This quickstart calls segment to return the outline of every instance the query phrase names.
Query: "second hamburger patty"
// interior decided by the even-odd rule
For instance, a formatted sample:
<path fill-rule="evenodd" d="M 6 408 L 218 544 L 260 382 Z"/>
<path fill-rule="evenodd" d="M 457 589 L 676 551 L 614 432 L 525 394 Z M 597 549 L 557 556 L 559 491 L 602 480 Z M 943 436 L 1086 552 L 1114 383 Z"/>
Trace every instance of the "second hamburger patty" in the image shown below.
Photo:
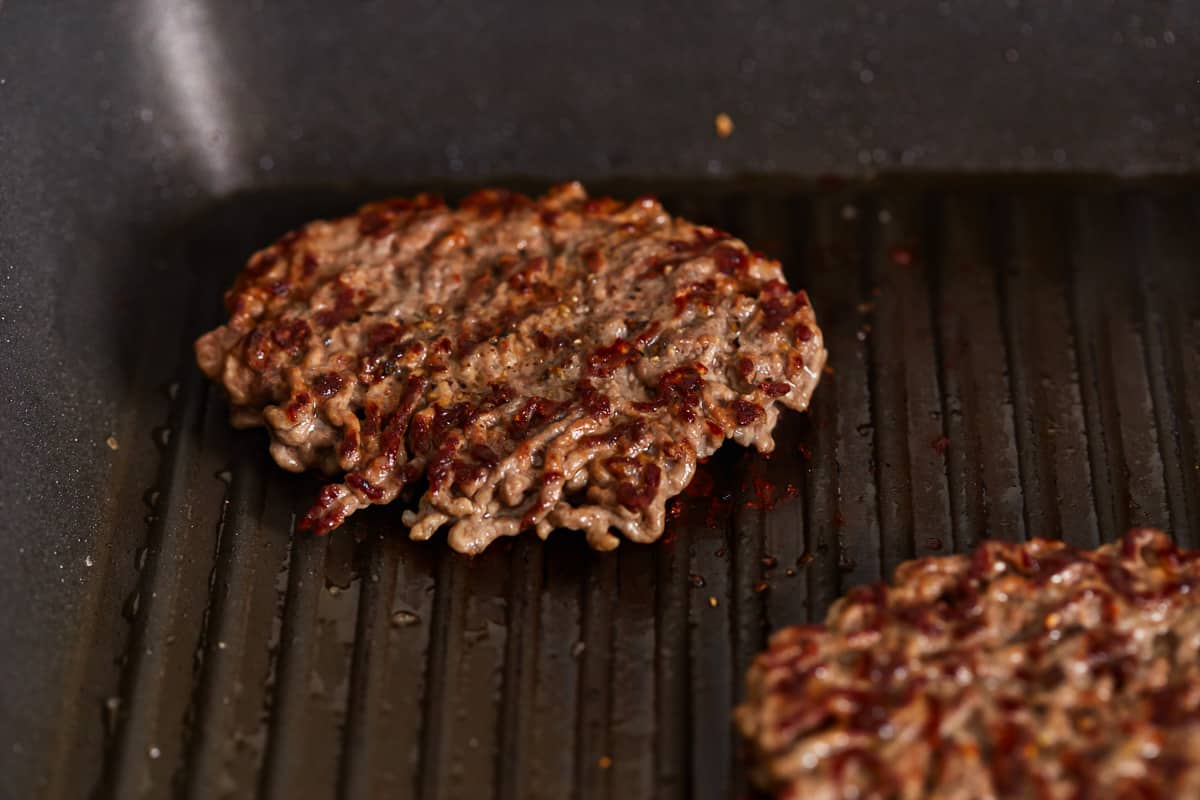
<path fill-rule="evenodd" d="M 1163 798 L 1200 796 L 1200 552 L 1179 550 L 1162 532 L 1142 528 L 1094 551 L 1077 551 L 1058 541 L 1035 540 L 1025 544 L 986 542 L 973 554 L 920 559 L 899 566 L 893 586 L 856 587 L 831 608 L 824 626 L 789 627 L 777 632 L 750 669 L 747 701 L 736 711 L 738 725 L 748 738 L 756 782 L 781 796 L 819 800 L 842 798 L 924 798 L 974 800 L 981 798 Z"/>
<path fill-rule="evenodd" d="M 429 196 L 373 204 L 341 220 L 313 222 L 254 255 L 226 297 L 231 319 L 196 342 L 198 363 L 232 398 L 234 425 L 268 427 L 274 460 L 293 472 L 314 466 L 342 479 L 326 486 L 301 524 L 320 533 L 334 528 L 358 508 L 390 502 L 408 487 L 425 486 L 417 507 L 403 516 L 413 538 L 425 539 L 447 524 L 452 548 L 479 553 L 494 539 L 532 527 L 544 538 L 557 526 L 586 531 L 589 544 L 604 550 L 616 546 L 615 530 L 640 543 L 655 540 L 663 531 L 666 501 L 689 484 L 697 464 L 729 439 L 769 452 L 779 404 L 805 409 L 826 361 L 822 337 L 805 294 L 788 288 L 778 262 L 762 257 L 726 233 L 671 217 L 656 200 L 590 199 L 575 182 L 535 199 L 499 190 L 480 191 L 452 210 Z"/>

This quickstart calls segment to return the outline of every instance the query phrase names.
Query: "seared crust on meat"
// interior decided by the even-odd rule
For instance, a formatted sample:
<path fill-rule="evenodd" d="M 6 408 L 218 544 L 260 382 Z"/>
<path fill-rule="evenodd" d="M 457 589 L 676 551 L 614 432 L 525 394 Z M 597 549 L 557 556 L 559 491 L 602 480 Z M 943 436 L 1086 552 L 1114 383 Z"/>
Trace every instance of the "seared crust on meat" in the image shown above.
<path fill-rule="evenodd" d="M 823 626 L 790 627 L 777 632 L 749 670 L 747 701 L 736 710 L 736 723 L 747 738 L 755 782 L 780 796 L 820 800 L 839 798 L 1001 798 L 1200 797 L 1200 552 L 1180 550 L 1160 531 L 1139 529 L 1095 551 L 1079 551 L 1057 541 L 1035 540 L 1025 544 L 986 542 L 972 555 L 927 558 L 900 565 L 892 588 L 881 584 L 853 589 L 832 607 Z"/>
<path fill-rule="evenodd" d="M 495 538 L 533 528 L 544 538 L 556 527 L 583 530 L 597 549 L 617 546 L 616 532 L 645 543 L 663 532 L 666 501 L 690 482 L 697 463 L 728 439 L 769 452 L 779 404 L 804 410 L 825 364 L 824 343 L 805 293 L 789 290 L 780 266 L 723 232 L 672 217 L 651 197 L 629 203 L 589 198 L 577 182 L 535 199 L 499 190 L 480 191 L 452 210 L 430 195 L 371 204 L 345 219 L 312 222 L 254 255 L 226 296 L 230 321 L 196 341 L 200 367 L 229 392 L 235 425 L 267 427 L 274 459 L 289 471 L 316 467 L 340 480 L 327 486 L 301 524 L 320 533 L 334 528 L 358 508 L 390 502 L 410 487 L 425 487 L 415 509 L 403 514 L 413 539 L 425 539 L 447 524 L 451 547 L 470 554 L 481 551 Z"/>

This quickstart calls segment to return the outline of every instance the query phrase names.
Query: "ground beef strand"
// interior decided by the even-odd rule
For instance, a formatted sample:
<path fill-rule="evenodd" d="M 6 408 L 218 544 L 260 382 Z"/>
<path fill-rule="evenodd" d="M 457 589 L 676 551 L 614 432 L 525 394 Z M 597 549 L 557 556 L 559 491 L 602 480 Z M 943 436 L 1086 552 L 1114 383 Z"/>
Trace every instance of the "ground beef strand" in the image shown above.
<path fill-rule="evenodd" d="M 413 538 L 426 540 L 445 524 L 452 548 L 477 553 L 498 537 L 531 528 L 545 538 L 555 527 L 582 530 L 597 549 L 616 547 L 618 533 L 638 542 L 653 541 L 663 532 L 666 501 L 690 482 L 697 463 L 728 439 L 769 452 L 780 405 L 804 410 L 821 373 L 826 354 L 808 297 L 787 287 L 780 265 L 719 230 L 674 218 L 655 200 L 590 199 L 579 184 L 566 184 L 537 199 L 499 190 L 482 190 L 450 209 L 432 195 L 375 203 L 344 219 L 312 222 L 252 256 L 226 297 L 230 320 L 196 341 L 201 368 L 227 390 L 235 426 L 266 426 L 276 462 L 293 472 L 316 467 L 337 480 L 325 487 L 301 525 L 321 534 L 336 527 L 357 509 L 422 492 L 403 518 Z"/>
<path fill-rule="evenodd" d="M 1085 552 L 1056 541 L 1035 540 L 1025 544 L 986 542 L 973 554 L 927 558 L 900 565 L 894 584 L 854 588 L 831 608 L 824 626 L 789 627 L 777 632 L 749 670 L 747 701 L 736 710 L 736 721 L 748 742 L 755 782 L 780 796 L 817 800 L 839 798 L 1001 798 L 1200 797 L 1200 552 L 1181 551 L 1160 531 L 1137 528 L 1116 543 Z"/>

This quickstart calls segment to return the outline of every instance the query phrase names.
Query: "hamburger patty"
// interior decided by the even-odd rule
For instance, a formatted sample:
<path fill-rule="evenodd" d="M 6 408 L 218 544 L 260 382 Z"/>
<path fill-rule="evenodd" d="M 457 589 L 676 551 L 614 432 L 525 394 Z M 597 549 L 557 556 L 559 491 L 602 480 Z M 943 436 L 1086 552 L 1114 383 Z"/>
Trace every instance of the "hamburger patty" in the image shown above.
<path fill-rule="evenodd" d="M 637 542 L 651 542 L 663 532 L 666 501 L 689 484 L 697 463 L 729 439 L 770 452 L 779 404 L 804 410 L 821 373 L 826 353 L 806 294 L 788 289 L 779 263 L 752 252 L 729 234 L 669 216 L 655 199 L 589 199 L 581 185 L 572 182 L 535 199 L 497 189 L 477 192 L 453 210 L 429 195 L 370 204 L 346 219 L 312 222 L 254 255 L 225 297 L 231 319 L 195 342 L 199 366 L 229 392 L 236 426 L 266 426 L 275 461 L 292 472 L 314 467 L 341 479 L 326 486 L 300 525 L 323 534 L 366 505 L 389 503 L 404 491 L 424 487 L 416 508 L 402 515 L 413 539 L 427 539 L 446 524 L 453 549 L 477 553 L 498 537 L 533 527 L 542 538 L 558 527 L 585 531 L 590 545 L 605 550 L 618 545 L 614 530 Z"/>
<path fill-rule="evenodd" d="M 823 626 L 790 627 L 777 632 L 749 670 L 747 701 L 735 711 L 737 724 L 748 740 L 756 783 L 781 796 L 801 798 L 983 798 L 1200 797 L 1200 553 L 1180 550 L 1161 532 L 1141 528 L 1095 551 L 1078 551 L 1056 541 L 1034 540 L 1025 545 L 986 541 L 974 554 L 921 559 L 900 565 L 893 586 L 858 587 L 833 605 Z"/>

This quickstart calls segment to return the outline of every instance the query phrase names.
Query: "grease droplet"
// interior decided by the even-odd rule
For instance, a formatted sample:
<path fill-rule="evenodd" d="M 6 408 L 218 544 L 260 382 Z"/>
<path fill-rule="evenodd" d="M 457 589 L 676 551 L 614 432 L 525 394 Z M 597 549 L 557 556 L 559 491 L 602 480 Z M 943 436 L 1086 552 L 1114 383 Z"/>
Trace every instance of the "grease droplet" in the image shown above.
<path fill-rule="evenodd" d="M 105 700 L 104 707 L 104 717 L 106 730 L 111 735 L 115 733 L 119 717 L 121 702 L 120 698 L 116 696 L 110 696 Z"/>
<path fill-rule="evenodd" d="M 140 606 L 140 593 L 136 591 L 129 596 L 123 608 L 123 613 L 126 619 L 132 622 L 137 616 Z"/>
<path fill-rule="evenodd" d="M 407 627 L 418 624 L 420 621 L 419 615 L 407 610 L 398 610 L 393 612 L 390 619 L 393 627 Z"/>

